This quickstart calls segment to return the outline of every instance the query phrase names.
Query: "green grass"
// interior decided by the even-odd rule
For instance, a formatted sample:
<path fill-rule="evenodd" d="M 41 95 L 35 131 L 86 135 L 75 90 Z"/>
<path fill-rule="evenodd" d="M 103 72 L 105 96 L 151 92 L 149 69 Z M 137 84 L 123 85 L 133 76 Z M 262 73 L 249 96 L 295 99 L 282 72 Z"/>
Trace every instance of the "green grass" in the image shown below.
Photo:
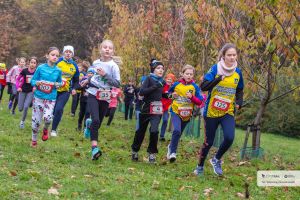
<path fill-rule="evenodd" d="M 19 112 L 14 116 L 10 115 L 6 107 L 7 102 L 3 102 L 0 106 L 3 110 L 0 110 L 0 195 L 1 199 L 240 199 L 236 193 L 245 193 L 245 183 L 249 184 L 250 199 L 300 199 L 300 187 L 258 187 L 256 181 L 256 170 L 300 170 L 300 140 L 269 134 L 262 134 L 261 143 L 266 153 L 262 160 L 256 159 L 239 166 L 239 151 L 243 143 L 244 131 L 237 130 L 234 144 L 224 158 L 224 177 L 215 177 L 210 165 L 206 161 L 204 177 L 197 177 L 192 174 L 197 162 L 197 153 L 204 138 L 194 139 L 183 137 L 178 150 L 178 161 L 172 165 L 167 162 L 165 156 L 168 142 L 159 144 L 158 164 L 148 164 L 146 150 L 148 139 L 148 133 L 140 152 L 140 161 L 136 163 L 131 161 L 130 152 L 130 146 L 133 140 L 135 121 L 124 121 L 122 115 L 118 112 L 111 127 L 102 126 L 100 130 L 100 146 L 105 154 L 97 161 L 91 161 L 89 140 L 84 139 L 82 134 L 75 131 L 77 118 L 69 117 L 70 105 L 66 107 L 62 122 L 58 128 L 58 138 L 51 138 L 45 142 L 41 141 L 39 134 L 38 146 L 35 150 L 30 147 L 31 135 L 31 110 L 23 131 L 18 128 L 20 116 Z M 48 190 L 52 187 L 58 191 L 58 195 L 48 194 Z M 204 194 L 204 190 L 210 188 L 214 189 L 208 195 Z M 217 150 L 212 148 L 209 157 Z M 170 139 L 170 133 L 167 133 L 167 138 Z"/>

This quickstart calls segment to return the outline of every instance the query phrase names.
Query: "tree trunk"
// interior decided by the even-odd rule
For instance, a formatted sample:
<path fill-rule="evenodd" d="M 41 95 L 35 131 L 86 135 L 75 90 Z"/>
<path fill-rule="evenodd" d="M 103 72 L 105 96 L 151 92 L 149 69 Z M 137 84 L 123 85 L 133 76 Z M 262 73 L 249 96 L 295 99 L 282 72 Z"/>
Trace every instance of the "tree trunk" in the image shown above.
<path fill-rule="evenodd" d="M 261 102 L 260 107 L 258 111 L 254 120 L 253 126 L 252 143 L 252 147 L 253 149 L 257 149 L 260 148 L 260 127 L 262 120 L 262 118 L 266 110 L 266 109 L 268 102 L 269 97 L 262 99 Z"/>

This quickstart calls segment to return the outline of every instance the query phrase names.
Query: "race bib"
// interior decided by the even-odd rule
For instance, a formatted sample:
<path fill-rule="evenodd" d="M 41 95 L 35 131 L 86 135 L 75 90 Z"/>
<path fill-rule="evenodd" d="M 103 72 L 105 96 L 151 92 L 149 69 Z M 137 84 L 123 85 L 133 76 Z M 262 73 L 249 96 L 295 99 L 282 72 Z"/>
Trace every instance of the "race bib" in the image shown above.
<path fill-rule="evenodd" d="M 62 79 L 62 87 L 61 85 L 62 88 L 66 86 L 67 80 L 63 78 Z"/>
<path fill-rule="evenodd" d="M 111 91 L 109 90 L 98 90 L 96 94 L 96 99 L 98 100 L 109 101 L 111 98 Z"/>
<path fill-rule="evenodd" d="M 192 114 L 193 108 L 191 107 L 178 107 L 178 113 L 182 118 L 186 118 L 191 116 Z"/>
<path fill-rule="evenodd" d="M 219 96 L 215 96 L 212 103 L 212 107 L 215 109 L 226 112 L 226 110 L 227 112 L 230 106 L 231 100 L 229 99 L 224 98 Z"/>
<path fill-rule="evenodd" d="M 1 74 L 0 76 L 0 80 L 4 80 L 5 78 L 4 74 Z"/>
<path fill-rule="evenodd" d="M 51 93 L 54 87 L 54 84 L 53 83 L 49 83 L 43 82 L 37 87 L 38 89 L 39 90 L 43 92 L 48 94 Z"/>
<path fill-rule="evenodd" d="M 26 75 L 26 83 L 30 83 L 33 76 L 34 75 Z"/>
<path fill-rule="evenodd" d="M 117 92 L 111 92 L 111 96 L 112 98 L 116 98 L 118 94 Z"/>
<path fill-rule="evenodd" d="M 163 114 L 163 109 L 162 102 L 160 101 L 153 101 L 155 102 L 151 102 L 150 105 L 150 114 L 154 114 L 161 115 Z"/>

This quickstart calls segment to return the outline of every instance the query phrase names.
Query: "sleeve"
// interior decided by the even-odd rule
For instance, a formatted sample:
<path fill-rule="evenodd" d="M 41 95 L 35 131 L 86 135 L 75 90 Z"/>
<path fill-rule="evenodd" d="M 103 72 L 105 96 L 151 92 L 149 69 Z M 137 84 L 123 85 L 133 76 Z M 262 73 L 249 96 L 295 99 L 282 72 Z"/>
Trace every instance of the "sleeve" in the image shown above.
<path fill-rule="evenodd" d="M 203 98 L 200 91 L 200 89 L 194 82 L 193 86 L 194 85 L 196 92 L 195 90 L 195 95 L 192 96 L 191 101 L 195 104 L 199 106 L 202 104 Z"/>
<path fill-rule="evenodd" d="M 155 84 L 151 86 L 150 85 L 150 81 L 151 77 L 150 79 L 149 75 L 143 83 L 140 90 L 140 95 L 142 96 L 147 95 L 151 93 L 158 88 L 157 87 Z"/>
<path fill-rule="evenodd" d="M 31 83 L 32 86 L 36 86 L 36 82 L 40 80 L 40 67 L 38 67 L 33 76 L 30 83 Z"/>
<path fill-rule="evenodd" d="M 243 77 L 241 71 L 239 70 L 238 72 L 240 76 L 239 82 L 237 86 L 236 93 L 236 104 L 240 106 L 240 109 L 243 103 L 243 96 L 244 92 L 243 94 L 244 84 Z"/>
<path fill-rule="evenodd" d="M 80 89 L 79 80 L 80 73 L 77 65 L 76 62 L 73 62 L 74 68 L 75 66 L 76 71 L 73 77 L 72 78 L 72 89 L 76 89 L 74 90 Z"/>
<path fill-rule="evenodd" d="M 112 86 L 115 87 L 119 87 L 120 85 L 120 74 L 119 67 L 117 65 L 113 65 L 112 74 L 112 75 L 105 74 L 107 75 L 103 76 L 107 79 L 107 83 Z"/>
<path fill-rule="evenodd" d="M 14 69 L 14 68 L 15 67 L 11 68 L 8 72 L 6 76 L 6 82 L 9 82 L 10 84 L 11 80 L 11 77 L 13 73 Z"/>
<path fill-rule="evenodd" d="M 57 85 L 62 85 L 63 84 L 62 81 L 62 72 L 63 71 L 59 70 L 59 75 L 56 82 L 59 84 Z"/>
<path fill-rule="evenodd" d="M 16 81 L 16 85 L 17 89 L 22 87 L 24 83 L 25 76 L 24 72 L 24 68 L 18 76 L 17 75 Z"/>
<path fill-rule="evenodd" d="M 210 90 L 214 87 L 222 80 L 222 76 L 220 76 L 216 78 L 215 78 L 217 74 L 217 65 L 213 65 L 215 66 L 212 66 L 210 70 L 205 74 L 203 81 L 200 86 L 202 91 L 206 91 Z"/>
<path fill-rule="evenodd" d="M 169 88 L 168 93 L 171 94 L 175 91 L 175 87 L 180 83 L 178 82 L 176 82 Z"/>

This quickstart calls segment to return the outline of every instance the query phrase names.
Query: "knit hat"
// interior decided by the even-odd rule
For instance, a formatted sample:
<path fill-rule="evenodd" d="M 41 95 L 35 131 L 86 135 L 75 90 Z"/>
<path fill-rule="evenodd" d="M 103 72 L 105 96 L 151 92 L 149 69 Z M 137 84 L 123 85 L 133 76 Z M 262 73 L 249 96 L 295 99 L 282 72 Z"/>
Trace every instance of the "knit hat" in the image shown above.
<path fill-rule="evenodd" d="M 96 72 L 94 68 L 89 68 L 87 71 L 87 73 L 91 73 L 95 74 Z"/>
<path fill-rule="evenodd" d="M 66 45 L 68 46 L 64 46 L 63 51 L 63 53 L 68 50 L 72 52 L 72 53 L 74 57 L 74 47 L 70 45 Z"/>
<path fill-rule="evenodd" d="M 151 59 L 150 64 L 150 69 L 151 73 L 153 73 L 156 67 L 160 65 L 162 65 L 164 67 L 163 63 L 162 62 L 155 59 Z"/>
<path fill-rule="evenodd" d="M 165 76 L 165 80 L 170 79 L 168 78 L 172 79 L 173 84 L 176 80 L 176 78 L 174 74 L 170 73 Z"/>
<path fill-rule="evenodd" d="M 4 63 L 0 63 L 0 69 L 5 70 L 6 70 L 6 64 Z"/>

